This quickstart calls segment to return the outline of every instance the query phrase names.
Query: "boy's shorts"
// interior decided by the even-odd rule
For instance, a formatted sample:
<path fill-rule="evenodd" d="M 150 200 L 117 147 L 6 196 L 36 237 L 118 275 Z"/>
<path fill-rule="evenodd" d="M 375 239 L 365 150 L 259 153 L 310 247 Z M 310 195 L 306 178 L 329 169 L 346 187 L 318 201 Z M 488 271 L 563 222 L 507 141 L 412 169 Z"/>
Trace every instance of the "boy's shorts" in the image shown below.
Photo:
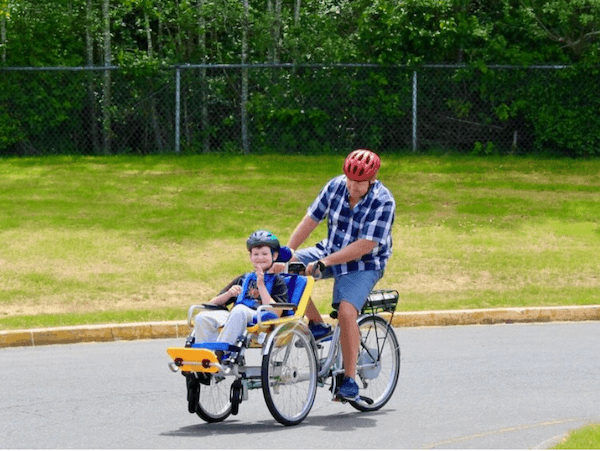
<path fill-rule="evenodd" d="M 322 274 L 322 278 L 334 278 L 333 296 L 332 305 L 336 310 L 343 299 L 351 304 L 360 312 L 373 288 L 383 275 L 383 270 L 369 270 L 353 272 L 341 275 L 334 276 L 331 267 L 326 267 Z M 296 252 L 295 255 L 297 259 L 306 265 L 325 257 L 316 247 L 311 247 Z"/>

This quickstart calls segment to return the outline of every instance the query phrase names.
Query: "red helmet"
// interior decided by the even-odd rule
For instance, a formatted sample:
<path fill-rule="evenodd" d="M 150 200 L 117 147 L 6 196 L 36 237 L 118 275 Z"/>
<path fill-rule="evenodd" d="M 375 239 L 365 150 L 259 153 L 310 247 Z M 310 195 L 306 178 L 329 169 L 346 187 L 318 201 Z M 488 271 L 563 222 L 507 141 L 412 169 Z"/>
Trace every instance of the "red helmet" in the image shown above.
<path fill-rule="evenodd" d="M 345 173 L 348 178 L 354 181 L 369 181 L 375 177 L 380 167 L 381 161 L 379 156 L 370 150 L 363 149 L 359 149 L 350 153 L 345 160 L 343 168 Z"/>

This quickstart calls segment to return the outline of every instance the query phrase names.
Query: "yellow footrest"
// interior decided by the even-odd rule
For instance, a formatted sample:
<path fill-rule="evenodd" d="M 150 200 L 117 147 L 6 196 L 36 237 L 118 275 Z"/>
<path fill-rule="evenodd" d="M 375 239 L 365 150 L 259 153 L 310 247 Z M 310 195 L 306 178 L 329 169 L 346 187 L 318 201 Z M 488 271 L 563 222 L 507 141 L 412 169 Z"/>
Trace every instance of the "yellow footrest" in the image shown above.
<path fill-rule="evenodd" d="M 220 370 L 211 364 L 219 363 L 216 355 L 212 350 L 195 348 L 173 347 L 169 347 L 167 350 L 168 355 L 172 358 L 175 365 L 183 371 L 203 372 L 210 373 L 215 373 Z"/>

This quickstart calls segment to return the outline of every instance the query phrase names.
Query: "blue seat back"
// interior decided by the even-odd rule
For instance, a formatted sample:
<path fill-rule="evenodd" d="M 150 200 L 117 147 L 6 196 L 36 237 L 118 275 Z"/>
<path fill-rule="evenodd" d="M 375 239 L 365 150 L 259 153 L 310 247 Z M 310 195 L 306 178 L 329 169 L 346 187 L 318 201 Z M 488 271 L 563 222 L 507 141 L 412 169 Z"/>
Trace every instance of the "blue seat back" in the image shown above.
<path fill-rule="evenodd" d="M 307 280 L 305 276 L 294 274 L 282 274 L 288 289 L 288 303 L 292 303 L 298 305 L 302 297 L 302 295 L 307 284 Z M 294 314 L 294 311 L 287 310 L 283 312 L 282 316 L 290 316 Z"/>

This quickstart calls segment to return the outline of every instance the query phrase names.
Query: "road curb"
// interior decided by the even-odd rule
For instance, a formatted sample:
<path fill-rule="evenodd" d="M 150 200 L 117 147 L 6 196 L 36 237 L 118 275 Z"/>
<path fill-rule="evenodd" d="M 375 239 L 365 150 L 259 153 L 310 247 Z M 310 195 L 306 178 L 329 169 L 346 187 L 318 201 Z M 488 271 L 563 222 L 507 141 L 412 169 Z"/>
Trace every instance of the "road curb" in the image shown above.
<path fill-rule="evenodd" d="M 0 348 L 6 347 L 39 346 L 57 344 L 167 338 L 185 338 L 189 333 L 190 329 L 186 321 L 172 321 L 168 322 L 158 322 L 79 326 L 41 329 L 0 331 Z M 452 326 L 463 325 L 514 323 L 552 322 L 559 321 L 600 321 L 600 305 L 585 306 L 542 307 L 522 308 L 457 310 L 406 312 L 395 312 L 391 323 L 396 327 Z"/>
<path fill-rule="evenodd" d="M 35 346 L 76 343 L 147 339 L 168 338 L 186 337 L 189 333 L 189 327 L 186 321 L 172 321 L 170 322 L 156 322 L 77 326 L 41 329 L 6 331 L 0 331 L 0 347 Z"/>

